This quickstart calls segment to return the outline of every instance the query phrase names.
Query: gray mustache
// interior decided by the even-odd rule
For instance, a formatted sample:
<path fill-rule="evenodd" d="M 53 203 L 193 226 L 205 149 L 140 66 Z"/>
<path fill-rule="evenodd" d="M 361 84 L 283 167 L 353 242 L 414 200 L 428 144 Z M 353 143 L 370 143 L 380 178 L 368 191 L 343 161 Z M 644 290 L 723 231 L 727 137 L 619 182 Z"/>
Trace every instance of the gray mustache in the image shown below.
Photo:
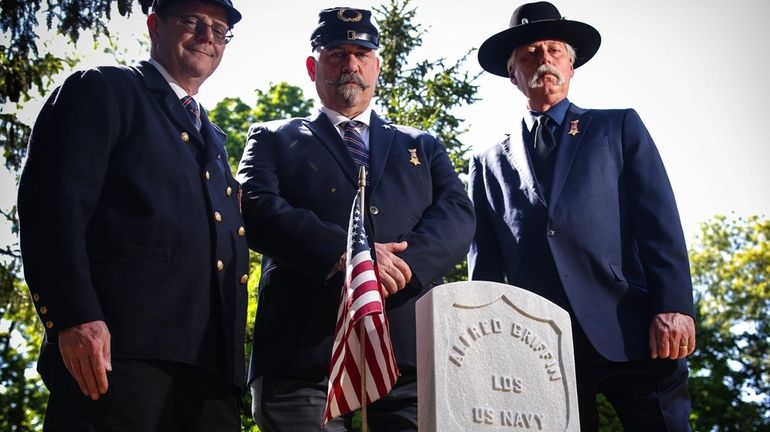
<path fill-rule="evenodd" d="M 544 64 L 540 66 L 535 72 L 530 82 L 535 84 L 544 74 L 548 73 L 553 74 L 557 78 L 557 82 L 561 83 L 563 80 L 562 74 L 560 72 L 557 68 L 549 64 Z"/>
<path fill-rule="evenodd" d="M 352 81 L 354 82 L 363 89 L 370 87 L 364 80 L 361 76 L 351 73 L 348 74 L 343 74 L 335 80 L 327 80 L 327 84 L 328 83 L 335 86 L 340 86 L 349 82 Z"/>

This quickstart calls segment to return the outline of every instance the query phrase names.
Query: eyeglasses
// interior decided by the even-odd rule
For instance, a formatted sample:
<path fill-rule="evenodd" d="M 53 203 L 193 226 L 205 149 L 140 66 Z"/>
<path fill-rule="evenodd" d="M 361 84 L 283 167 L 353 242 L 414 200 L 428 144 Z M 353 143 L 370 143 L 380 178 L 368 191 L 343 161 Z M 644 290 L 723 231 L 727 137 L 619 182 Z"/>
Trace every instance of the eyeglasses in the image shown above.
<path fill-rule="evenodd" d="M 211 25 L 206 23 L 194 16 L 190 16 L 174 15 L 185 31 L 195 34 L 198 34 L 206 31 L 206 29 L 210 28 L 212 32 L 214 43 L 222 45 L 229 43 L 233 36 L 230 29 L 228 27 L 220 25 Z"/>

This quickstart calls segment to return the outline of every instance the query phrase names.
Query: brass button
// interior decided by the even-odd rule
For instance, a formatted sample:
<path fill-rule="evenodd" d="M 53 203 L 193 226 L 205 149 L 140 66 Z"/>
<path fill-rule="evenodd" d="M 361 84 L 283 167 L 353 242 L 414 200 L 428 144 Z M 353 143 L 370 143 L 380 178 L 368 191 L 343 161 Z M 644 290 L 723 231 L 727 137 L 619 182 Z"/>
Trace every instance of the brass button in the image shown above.
<path fill-rule="evenodd" d="M 181 132 L 180 137 L 182 140 L 182 141 L 186 143 L 189 142 L 190 138 L 188 133 L 186 132 Z"/>
<path fill-rule="evenodd" d="M 41 316 L 42 315 L 45 315 L 47 312 L 47 307 L 43 306 L 39 308 Z"/>
<path fill-rule="evenodd" d="M 54 323 L 52 321 L 48 321 L 46 322 L 46 326 L 48 329 L 52 329 L 54 327 Z"/>
<path fill-rule="evenodd" d="M 204 173 L 204 177 L 207 181 L 208 180 L 210 179 L 210 175 L 209 171 L 205 171 Z"/>
<path fill-rule="evenodd" d="M 375 206 L 371 206 L 369 209 L 370 213 L 373 215 L 377 215 L 379 213 L 379 209 Z"/>
<path fill-rule="evenodd" d="M 219 212 L 215 212 L 214 214 L 214 218 L 216 222 L 220 222 L 222 221 L 222 217 L 220 213 Z"/>
<path fill-rule="evenodd" d="M 226 190 L 226 194 L 227 196 L 231 196 L 232 192 L 232 189 L 229 185 Z"/>
<path fill-rule="evenodd" d="M 224 264 L 222 260 L 217 260 L 216 265 L 218 271 L 222 271 L 224 268 Z"/>
<path fill-rule="evenodd" d="M 248 280 L 248 276 L 249 275 L 245 274 L 241 276 L 240 281 L 241 284 L 246 284 Z"/>
<path fill-rule="evenodd" d="M 33 295 L 33 299 L 35 302 L 39 301 L 40 297 L 38 293 L 34 293 Z"/>
<path fill-rule="evenodd" d="M 239 237 L 243 237 L 245 234 L 245 229 L 242 225 L 241 227 L 239 227 L 237 232 Z"/>

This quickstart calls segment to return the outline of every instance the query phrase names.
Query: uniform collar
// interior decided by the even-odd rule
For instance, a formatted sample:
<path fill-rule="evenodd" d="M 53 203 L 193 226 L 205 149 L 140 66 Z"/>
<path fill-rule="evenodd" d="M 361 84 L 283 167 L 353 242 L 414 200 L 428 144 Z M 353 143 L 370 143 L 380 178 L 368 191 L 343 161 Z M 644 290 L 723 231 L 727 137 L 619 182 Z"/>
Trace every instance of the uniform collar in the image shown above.
<path fill-rule="evenodd" d="M 355 117 L 350 119 L 339 113 L 325 106 L 321 106 L 321 110 L 330 120 L 333 125 L 339 127 L 340 123 L 346 122 L 352 120 L 360 122 L 369 127 L 371 120 L 371 113 L 372 111 L 371 107 L 367 107 L 364 111 Z"/>
<path fill-rule="evenodd" d="M 159 62 L 153 58 L 149 58 L 149 63 L 153 65 L 161 74 L 168 83 L 172 89 L 179 99 L 181 99 L 186 96 L 188 96 L 188 94 Z"/>
<path fill-rule="evenodd" d="M 524 120 L 529 130 L 531 131 L 538 117 L 542 114 L 548 114 L 554 125 L 554 129 L 558 128 L 563 123 L 570 104 L 569 99 L 565 98 L 559 102 L 544 113 L 540 113 L 535 111 L 529 111 L 529 115 L 524 115 Z"/>

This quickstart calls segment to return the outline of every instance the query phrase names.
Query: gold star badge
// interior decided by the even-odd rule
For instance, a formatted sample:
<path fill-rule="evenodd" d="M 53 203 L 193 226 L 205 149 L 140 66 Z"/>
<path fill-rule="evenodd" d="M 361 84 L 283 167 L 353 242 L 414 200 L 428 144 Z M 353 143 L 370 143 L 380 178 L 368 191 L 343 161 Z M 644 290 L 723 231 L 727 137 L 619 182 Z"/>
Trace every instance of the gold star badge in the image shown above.
<path fill-rule="evenodd" d="M 574 120 L 570 122 L 570 129 L 568 133 L 569 135 L 574 136 L 578 134 L 579 132 L 578 126 L 579 120 Z"/>
<path fill-rule="evenodd" d="M 417 148 L 413 149 L 408 149 L 408 150 L 410 153 L 410 158 L 409 162 L 416 166 L 420 164 L 421 164 L 417 156 L 416 149 Z"/>

